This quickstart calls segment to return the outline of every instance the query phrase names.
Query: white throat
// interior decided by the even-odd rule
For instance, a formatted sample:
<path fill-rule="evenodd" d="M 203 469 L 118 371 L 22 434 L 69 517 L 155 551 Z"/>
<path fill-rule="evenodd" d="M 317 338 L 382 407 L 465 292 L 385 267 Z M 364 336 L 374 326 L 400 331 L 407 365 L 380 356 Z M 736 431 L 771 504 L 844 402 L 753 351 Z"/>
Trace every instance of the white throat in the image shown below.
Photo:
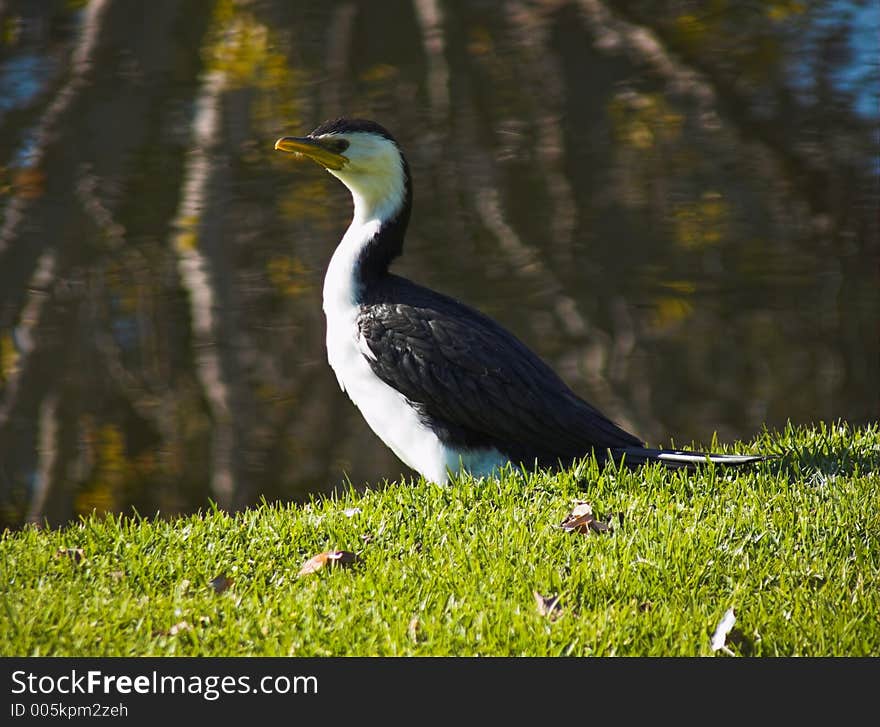
<path fill-rule="evenodd" d="M 396 159 L 388 160 L 381 170 L 375 173 L 363 175 L 343 170 L 327 170 L 341 180 L 350 191 L 352 195 L 354 209 L 351 227 L 362 225 L 374 220 L 385 221 L 396 216 L 404 204 L 405 192 L 405 179 L 402 163 L 398 155 Z"/>
<path fill-rule="evenodd" d="M 328 319 L 359 303 L 358 263 L 362 252 L 379 231 L 383 223 L 393 219 L 400 213 L 405 202 L 406 182 L 402 159 L 396 145 L 384 139 L 374 140 L 371 136 L 365 140 L 374 146 L 369 156 L 362 159 L 354 155 L 349 166 L 340 170 L 327 170 L 342 181 L 351 193 L 353 202 L 353 215 L 351 223 L 332 256 L 325 278 L 323 292 L 323 306 Z M 358 139 L 358 147 L 365 143 Z"/>

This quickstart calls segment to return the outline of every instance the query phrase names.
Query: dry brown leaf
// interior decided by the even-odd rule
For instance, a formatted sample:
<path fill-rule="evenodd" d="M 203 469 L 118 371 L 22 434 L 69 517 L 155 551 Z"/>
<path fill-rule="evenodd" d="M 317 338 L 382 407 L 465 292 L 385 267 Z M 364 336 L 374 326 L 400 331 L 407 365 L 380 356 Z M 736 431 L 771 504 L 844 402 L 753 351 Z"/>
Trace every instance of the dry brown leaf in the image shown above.
<path fill-rule="evenodd" d="M 600 533 L 609 532 L 611 529 L 608 524 L 596 518 L 590 504 L 582 501 L 577 503 L 571 512 L 559 526 L 566 532 L 575 532 L 586 535 L 592 532 Z"/>
<path fill-rule="evenodd" d="M 298 576 L 301 576 L 314 573 L 320 570 L 325 566 L 349 566 L 357 560 L 357 554 L 347 551 L 330 550 L 317 554 L 305 562 L 298 573 Z"/>
<path fill-rule="evenodd" d="M 55 556 L 58 559 L 66 557 L 70 559 L 77 564 L 81 563 L 85 558 L 83 548 L 67 548 L 61 547 L 56 551 Z"/>
<path fill-rule="evenodd" d="M 231 587 L 234 583 L 233 579 L 227 577 L 225 573 L 222 573 L 210 581 L 212 587 L 217 594 L 222 593 Z"/>
<path fill-rule="evenodd" d="M 556 595 L 552 596 L 545 596 L 534 590 L 533 592 L 540 615 L 548 618 L 553 622 L 562 615 L 561 607 L 559 606 L 560 596 Z"/>

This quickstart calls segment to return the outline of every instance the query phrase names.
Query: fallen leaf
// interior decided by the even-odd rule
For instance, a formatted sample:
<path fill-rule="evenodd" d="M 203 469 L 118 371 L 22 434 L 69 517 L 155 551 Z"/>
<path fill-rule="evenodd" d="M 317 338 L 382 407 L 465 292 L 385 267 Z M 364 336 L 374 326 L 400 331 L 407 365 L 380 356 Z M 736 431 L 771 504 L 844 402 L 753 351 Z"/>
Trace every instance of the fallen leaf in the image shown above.
<path fill-rule="evenodd" d="M 83 548 L 67 548 L 61 547 L 56 551 L 55 556 L 57 558 L 61 558 L 66 557 L 70 559 L 75 563 L 80 564 L 85 558 Z"/>
<path fill-rule="evenodd" d="M 577 529 L 587 523 L 593 518 L 591 505 L 585 502 L 578 502 L 571 512 L 559 526 L 565 531 L 570 532 Z"/>
<path fill-rule="evenodd" d="M 549 618 L 552 622 L 561 616 L 561 609 L 559 605 L 560 595 L 549 596 L 545 596 L 534 590 L 533 592 L 540 615 Z"/>
<path fill-rule="evenodd" d="M 349 566 L 357 560 L 357 554 L 347 551 L 330 550 L 317 554 L 305 562 L 298 573 L 298 576 L 301 576 L 314 573 L 322 569 L 325 565 L 330 566 Z"/>
<path fill-rule="evenodd" d="M 218 594 L 222 593 L 231 587 L 234 583 L 233 579 L 227 577 L 225 573 L 222 573 L 210 581 L 210 584 L 216 593 Z"/>
<path fill-rule="evenodd" d="M 713 652 L 721 650 L 734 657 L 734 653 L 726 646 L 726 640 L 728 635 L 736 622 L 736 620 L 733 608 L 729 608 L 724 614 L 721 620 L 717 626 L 711 640 L 711 647 Z"/>
<path fill-rule="evenodd" d="M 566 532 L 576 532 L 582 534 L 588 534 L 592 531 L 598 533 L 602 533 L 610 531 L 609 525 L 596 518 L 590 504 L 585 502 L 579 501 L 571 512 L 559 526 Z"/>

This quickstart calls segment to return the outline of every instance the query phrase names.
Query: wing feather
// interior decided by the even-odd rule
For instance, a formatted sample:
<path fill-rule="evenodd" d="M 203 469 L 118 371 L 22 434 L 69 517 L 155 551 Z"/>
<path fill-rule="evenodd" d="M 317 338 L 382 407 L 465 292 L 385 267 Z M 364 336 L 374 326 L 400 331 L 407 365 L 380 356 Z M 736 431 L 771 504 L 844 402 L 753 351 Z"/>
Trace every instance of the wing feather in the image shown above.
<path fill-rule="evenodd" d="M 578 397 L 546 364 L 505 329 L 487 317 L 453 299 L 434 293 L 400 278 L 393 278 L 391 289 L 362 304 L 358 324 L 361 343 L 373 356 L 365 356 L 375 374 L 418 406 L 426 417 L 444 422 L 457 431 L 464 432 L 477 445 L 494 446 L 524 459 L 546 461 L 582 456 L 594 448 L 601 450 L 643 445 L 638 439 L 621 429 L 593 407 Z"/>

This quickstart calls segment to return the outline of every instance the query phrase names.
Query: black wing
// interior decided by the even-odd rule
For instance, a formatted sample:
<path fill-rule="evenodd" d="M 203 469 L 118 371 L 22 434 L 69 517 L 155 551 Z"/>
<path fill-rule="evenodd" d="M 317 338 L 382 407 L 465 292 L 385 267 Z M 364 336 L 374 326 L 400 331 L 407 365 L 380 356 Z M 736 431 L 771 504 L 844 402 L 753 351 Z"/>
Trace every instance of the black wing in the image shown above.
<path fill-rule="evenodd" d="M 364 300 L 358 321 L 359 331 L 373 357 L 366 357 L 377 376 L 407 397 L 443 440 L 470 447 L 493 446 L 512 458 L 529 463 L 537 459 L 542 465 L 586 455 L 594 448 L 601 454 L 607 449 L 641 446 L 642 442 L 610 421 L 600 412 L 579 398 L 547 365 L 516 338 L 491 319 L 457 301 L 391 275 Z"/>

